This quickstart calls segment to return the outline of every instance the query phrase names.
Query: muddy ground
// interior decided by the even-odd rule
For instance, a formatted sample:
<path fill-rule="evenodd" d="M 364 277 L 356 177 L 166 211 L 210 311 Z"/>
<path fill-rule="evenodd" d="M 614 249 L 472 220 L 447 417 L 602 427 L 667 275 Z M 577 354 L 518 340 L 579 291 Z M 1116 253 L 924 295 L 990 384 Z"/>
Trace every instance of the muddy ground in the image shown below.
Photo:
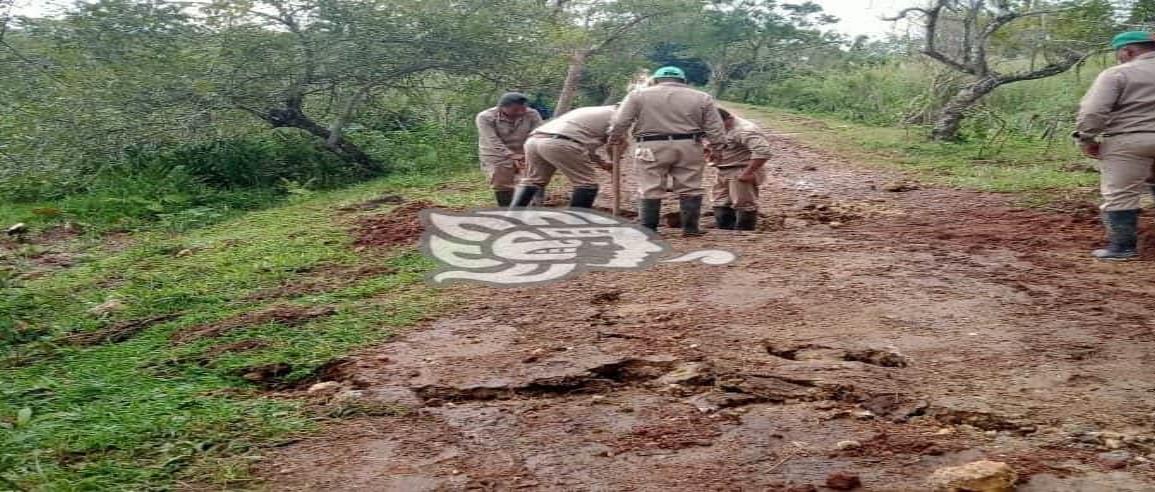
<path fill-rule="evenodd" d="M 1155 262 L 1095 263 L 1085 257 L 1101 236 L 1093 213 L 1083 208 L 1060 214 L 1014 208 L 1013 197 L 920 186 L 890 186 L 904 177 L 857 165 L 783 137 L 773 137 L 777 152 L 763 199 L 767 230 L 756 233 L 716 231 L 701 239 L 668 238 L 678 252 L 714 247 L 740 253 L 741 259 L 728 267 L 671 263 L 644 272 L 592 273 L 548 288 L 498 290 L 458 286 L 461 309 L 354 357 L 328 375 L 338 384 L 304 397 L 372 409 L 330 422 L 320 435 L 267 453 L 257 472 L 273 490 L 823 490 L 831 473 L 857 474 L 864 490 L 926 490 L 925 480 L 935 469 L 985 458 L 1013 465 L 1023 491 L 1155 491 L 1154 320 Z"/>

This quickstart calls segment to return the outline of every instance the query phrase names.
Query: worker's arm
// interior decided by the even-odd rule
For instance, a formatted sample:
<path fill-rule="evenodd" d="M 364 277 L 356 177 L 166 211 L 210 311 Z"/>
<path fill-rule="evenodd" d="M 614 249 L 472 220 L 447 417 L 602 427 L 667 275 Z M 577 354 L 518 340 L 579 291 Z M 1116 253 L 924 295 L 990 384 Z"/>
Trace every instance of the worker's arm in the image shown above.
<path fill-rule="evenodd" d="M 769 143 L 762 132 L 758 130 L 750 130 L 742 132 L 741 136 L 742 142 L 751 152 L 751 158 L 743 172 L 738 178 L 740 181 L 754 183 L 757 179 L 757 173 L 766 163 L 772 156 Z"/>
<path fill-rule="evenodd" d="M 637 119 L 640 107 L 631 93 L 625 97 L 620 106 L 615 113 L 610 125 L 609 134 L 609 142 L 612 144 L 619 143 L 625 140 L 624 135 L 630 127 Z"/>
<path fill-rule="evenodd" d="M 725 127 L 713 97 L 707 96 L 702 108 L 702 115 L 703 129 L 706 139 L 715 147 L 725 141 Z"/>
<path fill-rule="evenodd" d="M 506 145 L 501 139 L 496 130 L 495 122 L 484 113 L 479 113 L 475 120 L 478 132 L 478 136 L 483 152 L 487 151 L 502 155 L 508 159 L 514 159 L 516 155 Z"/>
<path fill-rule="evenodd" d="M 530 129 L 531 131 L 539 127 L 543 124 L 543 119 L 541 115 L 538 111 L 531 108 L 527 116 L 530 118 Z"/>
<path fill-rule="evenodd" d="M 1110 118 L 1111 113 L 1115 108 L 1122 93 L 1125 83 L 1122 73 L 1116 70 L 1107 70 L 1099 75 L 1088 92 L 1081 101 L 1076 124 L 1076 135 L 1084 151 L 1089 157 L 1098 158 L 1098 145 L 1096 140 L 1105 130 Z"/>

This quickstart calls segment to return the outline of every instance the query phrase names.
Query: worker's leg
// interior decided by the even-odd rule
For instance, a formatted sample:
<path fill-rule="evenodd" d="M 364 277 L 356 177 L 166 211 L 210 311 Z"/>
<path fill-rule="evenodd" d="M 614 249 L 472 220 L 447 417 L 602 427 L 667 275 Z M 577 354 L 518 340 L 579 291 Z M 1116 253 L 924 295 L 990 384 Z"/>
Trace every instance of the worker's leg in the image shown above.
<path fill-rule="evenodd" d="M 725 168 L 716 168 L 714 183 L 711 192 L 711 201 L 714 209 L 716 226 L 720 229 L 729 230 L 734 229 L 736 220 L 736 212 L 731 201 L 730 190 L 730 182 L 733 171 Z"/>
<path fill-rule="evenodd" d="M 699 228 L 701 209 L 704 192 L 702 181 L 705 164 L 704 150 L 701 144 L 693 140 L 682 140 L 668 143 L 668 158 L 674 160 L 671 170 L 674 183 L 674 192 L 678 195 L 681 215 L 681 221 L 684 236 L 699 236 L 706 233 Z"/>
<path fill-rule="evenodd" d="M 665 184 L 672 162 L 668 160 L 660 160 L 658 157 L 666 153 L 664 149 L 670 143 L 664 142 L 641 142 L 636 144 L 634 148 L 635 176 L 640 196 L 638 203 L 639 220 L 643 226 L 656 231 L 660 215 L 661 202 L 666 193 Z"/>
<path fill-rule="evenodd" d="M 744 172 L 744 167 L 738 167 L 738 174 L 730 182 L 730 192 L 733 199 L 737 217 L 735 228 L 739 230 L 755 230 L 758 216 L 758 195 L 759 187 L 765 179 L 765 172 L 761 169 L 755 173 L 755 182 L 743 182 L 737 178 Z"/>
<path fill-rule="evenodd" d="M 567 178 L 573 186 L 570 203 L 570 207 L 581 208 L 592 208 L 598 192 L 599 186 L 594 162 L 592 161 L 586 148 L 579 144 L 563 140 L 555 140 L 559 144 L 551 146 L 552 152 L 549 157 L 556 166 Z"/>
<path fill-rule="evenodd" d="M 1149 189 L 1152 176 L 1152 163 L 1155 158 L 1155 138 L 1149 134 L 1130 134 L 1107 138 L 1102 145 L 1102 160 L 1100 165 L 1103 220 L 1110 245 L 1106 248 L 1094 251 L 1093 255 L 1097 258 L 1111 260 L 1125 260 L 1137 257 L 1138 218 L 1141 207 L 1140 203 L 1142 194 Z"/>
<path fill-rule="evenodd" d="M 526 170 L 519 183 L 511 205 L 515 207 L 522 207 L 529 206 L 537 196 L 541 195 L 555 172 L 556 168 L 548 159 L 550 141 L 538 139 L 531 139 L 525 144 Z"/>
<path fill-rule="evenodd" d="M 497 205 L 501 207 L 508 207 L 512 201 L 516 184 L 517 174 L 516 167 L 513 161 L 498 157 L 484 156 L 481 159 L 482 170 L 487 174 L 487 181 L 494 192 Z"/>

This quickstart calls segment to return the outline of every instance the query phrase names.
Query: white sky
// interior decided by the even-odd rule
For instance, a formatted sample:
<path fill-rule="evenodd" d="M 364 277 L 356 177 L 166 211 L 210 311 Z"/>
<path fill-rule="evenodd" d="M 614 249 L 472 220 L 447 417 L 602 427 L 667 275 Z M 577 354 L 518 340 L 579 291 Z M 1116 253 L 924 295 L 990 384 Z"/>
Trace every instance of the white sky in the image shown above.
<path fill-rule="evenodd" d="M 893 15 L 903 8 L 911 6 L 924 4 L 926 0 L 812 0 L 822 6 L 826 12 L 840 18 L 841 22 L 834 26 L 835 29 L 849 35 L 868 34 L 876 39 L 898 28 L 894 23 L 882 21 L 880 17 Z M 15 0 L 15 14 L 20 15 L 37 16 L 55 12 L 63 5 L 72 4 L 71 0 Z M 805 0 L 784 0 L 784 2 L 796 1 L 800 3 Z"/>
<path fill-rule="evenodd" d="M 926 0 L 812 0 L 822 6 L 826 12 L 840 18 L 840 22 L 833 28 L 849 35 L 867 34 L 876 39 L 883 36 L 897 29 L 902 29 L 902 24 L 884 21 L 880 17 L 889 17 L 894 15 L 904 8 L 924 5 Z"/>

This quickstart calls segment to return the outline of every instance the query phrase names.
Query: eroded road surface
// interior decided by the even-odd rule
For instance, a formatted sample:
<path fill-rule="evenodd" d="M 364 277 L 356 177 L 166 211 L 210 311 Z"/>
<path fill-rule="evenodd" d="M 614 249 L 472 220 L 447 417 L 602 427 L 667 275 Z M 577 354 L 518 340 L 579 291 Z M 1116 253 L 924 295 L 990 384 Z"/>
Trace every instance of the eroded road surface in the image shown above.
<path fill-rule="evenodd" d="M 780 136 L 772 139 L 778 151 L 764 196 L 765 230 L 755 233 L 723 231 L 689 240 L 667 234 L 678 252 L 714 247 L 740 253 L 740 261 L 725 267 L 670 263 L 643 272 L 595 273 L 549 287 L 506 290 L 456 286 L 462 308 L 361 354 L 332 371 L 331 399 L 381 405 L 375 415 L 336 420 L 320 436 L 267 453 L 259 473 L 274 490 L 823 490 L 832 474 L 857 475 L 864 490 L 927 490 L 925 479 L 940 467 L 987 459 L 1011 464 L 1024 491 L 1155 491 L 1155 331 L 1155 262 L 1113 264 L 1088 261 L 1085 254 L 1101 237 L 1093 212 L 1084 209 L 1062 214 L 1015 208 L 1009 196 L 894 184 L 903 177 L 856 165 Z"/>

